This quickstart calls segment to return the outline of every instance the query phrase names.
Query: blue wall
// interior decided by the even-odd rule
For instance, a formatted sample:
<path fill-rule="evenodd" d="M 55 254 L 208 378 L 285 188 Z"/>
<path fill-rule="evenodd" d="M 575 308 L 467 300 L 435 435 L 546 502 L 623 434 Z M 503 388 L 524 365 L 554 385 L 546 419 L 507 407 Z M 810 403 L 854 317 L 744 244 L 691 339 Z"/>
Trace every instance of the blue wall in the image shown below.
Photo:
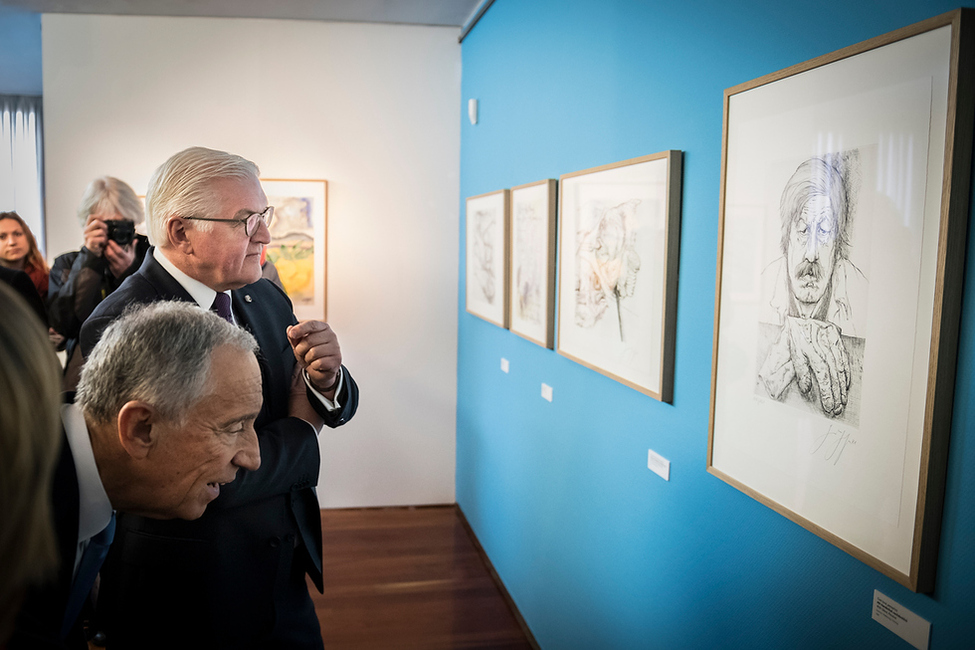
<path fill-rule="evenodd" d="M 967 271 L 951 450 L 937 588 L 931 596 L 913 593 L 706 472 L 716 262 L 723 91 L 729 87 L 953 9 L 954 3 L 941 0 L 824 0 L 816 4 L 762 1 L 497 0 L 463 42 L 461 197 L 469 196 L 668 149 L 685 151 L 674 404 L 662 404 L 465 312 L 463 225 L 461 221 L 456 498 L 542 648 L 907 648 L 911 647 L 870 618 L 875 588 L 932 622 L 932 648 L 971 647 L 975 641 L 975 452 L 972 372 L 975 361 L 975 263 Z M 646 468 L 648 447 L 672 461 L 671 481 L 665 482 Z M 480 123 L 473 127 L 466 120 L 466 99 L 480 99 Z M 542 381 L 555 387 L 553 403 L 540 399 Z M 510 375 L 500 372 L 500 357 L 511 360 Z"/>
<path fill-rule="evenodd" d="M 21 95 L 42 95 L 41 14 L 0 6 L 0 94 Z"/>

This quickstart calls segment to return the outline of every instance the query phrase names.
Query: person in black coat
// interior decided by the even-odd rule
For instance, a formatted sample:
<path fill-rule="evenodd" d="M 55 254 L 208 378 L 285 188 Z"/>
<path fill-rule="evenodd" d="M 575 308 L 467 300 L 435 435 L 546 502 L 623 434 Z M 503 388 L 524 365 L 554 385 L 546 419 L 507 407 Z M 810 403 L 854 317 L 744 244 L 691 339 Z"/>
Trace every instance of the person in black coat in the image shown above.
<path fill-rule="evenodd" d="M 0 280 L 8 284 L 22 296 L 46 328 L 48 323 L 47 315 L 44 303 L 29 275 L 25 272 L 0 266 Z"/>
<path fill-rule="evenodd" d="M 92 352 L 81 375 L 76 401 L 61 408 L 61 453 L 50 485 L 60 567 L 55 579 L 36 584 L 26 592 L 8 648 L 12 650 L 45 647 L 87 648 L 81 612 L 88 607 L 89 595 L 106 548 L 111 542 L 115 510 L 153 518 L 198 519 L 226 485 L 234 481 L 239 469 L 257 470 L 262 462 L 254 423 L 262 405 L 261 381 L 256 342 L 252 335 L 211 314 L 182 303 L 161 303 L 129 311 L 110 327 Z"/>
<path fill-rule="evenodd" d="M 318 477 L 318 451 L 314 452 L 315 470 L 288 463 L 283 448 L 281 461 L 266 456 L 259 472 L 246 472 L 200 520 L 192 522 L 161 522 L 139 517 L 120 516 L 115 543 L 103 569 L 96 619 L 111 648 L 169 648 L 184 645 L 212 648 L 323 648 L 322 638 L 305 575 L 322 591 L 322 549 L 320 511 L 315 488 Z M 343 364 L 338 338 L 326 322 L 296 320 L 289 298 L 277 287 L 261 277 L 260 252 L 270 240 L 269 226 L 274 213 L 261 187 L 256 165 L 234 154 L 196 147 L 175 154 L 154 173 L 147 192 L 148 232 L 153 245 L 140 269 L 99 305 L 81 329 L 81 349 L 87 354 L 102 332 L 129 304 L 170 300 L 185 301 L 216 310 L 253 333 L 260 347 L 264 405 L 256 425 L 261 440 L 275 432 L 298 439 L 327 425 L 334 428 L 350 420 L 358 405 L 358 387 Z M 275 477 L 282 477 L 287 489 L 277 491 Z"/>
<path fill-rule="evenodd" d="M 74 391 L 83 360 L 77 349 L 77 341 L 82 324 L 100 302 L 139 268 L 149 247 L 148 239 L 134 230 L 144 222 L 144 212 L 141 201 L 130 186 L 118 178 L 105 176 L 93 180 L 86 189 L 78 208 L 78 218 L 83 228 L 84 244 L 80 250 L 62 254 L 55 259 L 50 271 L 47 300 L 51 327 L 64 339 L 62 343 L 66 356 L 64 390 Z"/>

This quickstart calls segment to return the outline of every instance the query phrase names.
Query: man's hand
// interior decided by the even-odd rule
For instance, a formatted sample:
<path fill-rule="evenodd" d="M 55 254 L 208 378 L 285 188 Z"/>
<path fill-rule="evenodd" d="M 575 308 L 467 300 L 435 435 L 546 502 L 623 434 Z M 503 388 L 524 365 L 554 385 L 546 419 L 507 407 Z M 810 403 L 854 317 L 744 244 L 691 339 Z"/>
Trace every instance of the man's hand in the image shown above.
<path fill-rule="evenodd" d="M 296 364 L 293 372 L 291 389 L 289 399 L 289 416 L 299 418 L 311 424 L 318 433 L 324 425 L 324 420 L 314 409 L 308 400 L 307 389 L 303 376 L 303 369 L 300 364 Z"/>
<path fill-rule="evenodd" d="M 287 334 L 299 366 L 307 372 L 310 383 L 327 398 L 334 399 L 334 392 L 341 370 L 342 356 L 337 336 L 327 323 L 315 320 L 306 320 L 288 328 Z"/>
<path fill-rule="evenodd" d="M 813 375 L 819 388 L 819 395 L 823 410 L 828 416 L 835 417 L 841 415 L 848 401 L 848 392 L 851 381 L 849 356 L 841 339 L 839 329 L 832 323 L 815 320 L 789 317 L 786 322 L 789 333 L 793 364 L 796 374 L 798 387 L 803 394 L 808 396 L 813 388 Z"/>
<path fill-rule="evenodd" d="M 103 250 L 103 254 L 108 263 L 111 272 L 117 279 L 131 266 L 135 259 L 135 247 L 134 243 L 124 247 L 111 240 L 107 240 Z"/>
<path fill-rule="evenodd" d="M 107 241 L 107 227 L 105 222 L 93 215 L 88 215 L 83 233 L 85 246 L 94 256 L 101 256 Z"/>
<path fill-rule="evenodd" d="M 65 337 L 50 327 L 48 332 L 50 341 L 56 350 L 62 350 L 65 342 Z"/>

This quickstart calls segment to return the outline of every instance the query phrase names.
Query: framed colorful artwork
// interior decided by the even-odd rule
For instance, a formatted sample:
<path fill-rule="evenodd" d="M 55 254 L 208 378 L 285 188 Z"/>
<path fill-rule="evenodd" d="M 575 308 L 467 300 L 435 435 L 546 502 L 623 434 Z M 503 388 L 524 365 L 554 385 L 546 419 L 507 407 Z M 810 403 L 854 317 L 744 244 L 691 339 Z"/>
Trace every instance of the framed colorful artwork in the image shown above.
<path fill-rule="evenodd" d="M 511 214 L 511 248 L 509 278 L 509 322 L 511 331 L 546 348 L 552 348 L 554 336 L 556 202 L 557 182 L 554 178 L 510 188 Z"/>
<path fill-rule="evenodd" d="M 503 328 L 508 328 L 508 249 L 510 192 L 504 189 L 468 198 L 466 202 L 466 311 Z"/>
<path fill-rule="evenodd" d="M 558 324 L 557 352 L 583 365 L 666 403 L 672 400 L 681 192 L 681 151 L 668 151 L 560 176 Z"/>
<path fill-rule="evenodd" d="M 273 220 L 270 226 L 271 242 L 266 248 L 266 261 L 273 265 L 284 289 L 293 303 L 295 316 L 299 319 L 327 319 L 327 182 L 323 180 L 260 179 L 269 204 L 274 206 Z"/>
<path fill-rule="evenodd" d="M 971 10 L 958 10 L 726 90 L 724 101 L 724 132 L 708 471 L 912 590 L 933 589 L 953 391 L 972 155 L 973 89 Z"/>

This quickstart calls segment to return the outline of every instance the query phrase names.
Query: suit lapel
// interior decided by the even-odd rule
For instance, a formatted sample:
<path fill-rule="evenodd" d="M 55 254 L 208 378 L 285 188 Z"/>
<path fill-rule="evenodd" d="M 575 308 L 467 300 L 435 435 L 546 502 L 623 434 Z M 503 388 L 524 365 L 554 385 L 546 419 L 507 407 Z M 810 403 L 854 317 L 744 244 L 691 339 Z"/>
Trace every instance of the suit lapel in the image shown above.
<path fill-rule="evenodd" d="M 154 258 L 155 247 L 151 247 L 147 253 L 139 272 L 155 290 L 160 298 L 167 300 L 177 300 L 187 302 L 195 302 L 192 297 L 172 275 Z"/>

